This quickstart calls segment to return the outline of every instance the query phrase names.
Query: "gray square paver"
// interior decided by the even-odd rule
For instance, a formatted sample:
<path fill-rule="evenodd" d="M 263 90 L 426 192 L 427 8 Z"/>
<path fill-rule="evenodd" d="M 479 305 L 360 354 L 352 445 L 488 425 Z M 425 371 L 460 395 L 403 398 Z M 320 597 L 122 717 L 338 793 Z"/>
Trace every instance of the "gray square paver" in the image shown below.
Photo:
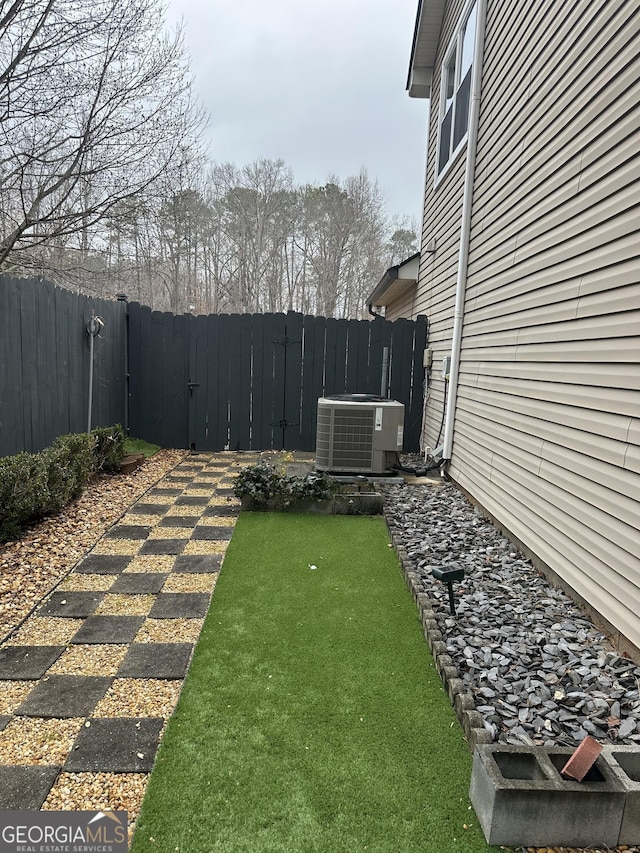
<path fill-rule="evenodd" d="M 233 533 L 233 527 L 221 526 L 197 525 L 192 534 L 191 539 L 198 540 L 230 540 Z"/>
<path fill-rule="evenodd" d="M 198 516 L 181 516 L 173 515 L 171 516 L 167 516 L 160 521 L 159 526 L 160 528 L 179 527 L 193 527 L 198 521 Z M 170 530 L 166 532 L 169 534 Z"/>
<path fill-rule="evenodd" d="M 104 592 L 86 591 L 70 591 L 68 592 L 55 592 L 41 608 L 37 611 L 37 615 L 41 617 L 84 618 L 91 616 L 104 597 Z"/>
<path fill-rule="evenodd" d="M 88 617 L 70 641 L 74 644 L 123 644 L 132 642 L 139 629 L 144 621 L 144 616 L 98 616 Z"/>
<path fill-rule="evenodd" d="M 188 540 L 186 539 L 171 539 L 157 539 L 147 540 L 142 546 L 140 550 L 140 555 L 179 555 L 184 549 Z"/>
<path fill-rule="evenodd" d="M 4 730 L 4 729 L 11 720 L 13 717 L 10 715 L 0 715 L 0 731 Z"/>
<path fill-rule="evenodd" d="M 49 718 L 68 718 L 89 716 L 97 704 L 107 691 L 113 679 L 109 677 L 70 675 L 51 675 L 46 679 L 39 681 L 15 712 L 16 716 L 25 716 Z"/>
<path fill-rule="evenodd" d="M 119 574 L 126 568 L 131 561 L 132 556 L 116 555 L 112 555 L 90 554 L 76 567 L 75 572 L 93 574 Z"/>
<path fill-rule="evenodd" d="M 0 810 L 39 810 L 53 785 L 61 769 L 57 766 L 0 766 Z"/>
<path fill-rule="evenodd" d="M 181 618 L 201 618 L 205 616 L 209 607 L 210 594 L 206 593 L 159 593 L 149 613 L 150 618 L 164 619 Z"/>
<path fill-rule="evenodd" d="M 239 514 L 239 507 L 228 505 L 217 506 L 207 506 L 202 514 L 206 516 L 224 516 L 237 517 Z"/>
<path fill-rule="evenodd" d="M 129 514 L 154 515 L 164 515 L 168 508 L 166 504 L 148 503 L 136 503 L 126 511 Z"/>
<path fill-rule="evenodd" d="M 157 594 L 161 589 L 168 575 L 167 573 L 136 572 L 121 574 L 109 590 L 109 594 Z"/>
<path fill-rule="evenodd" d="M 158 745 L 159 735 L 165 720 L 158 718 L 92 718 L 89 727 L 83 727 L 80 731 L 65 763 L 64 770 L 68 772 L 103 772 L 108 773 L 151 772 Z"/>
<path fill-rule="evenodd" d="M 130 647 L 116 675 L 117 678 L 171 679 L 176 680 L 185 678 L 194 644 L 186 643 L 134 643 Z"/>
<path fill-rule="evenodd" d="M 36 680 L 42 677 L 47 670 L 65 650 L 65 646 L 9 646 L 0 649 L 0 680 Z"/>
<path fill-rule="evenodd" d="M 175 505 L 178 506 L 205 506 L 208 500 L 208 496 L 203 494 L 202 496 L 181 496 L 176 498 Z"/>
<path fill-rule="evenodd" d="M 216 573 L 220 571 L 222 559 L 222 554 L 213 554 L 209 555 L 181 555 L 176 558 L 173 568 L 173 572 L 180 573 Z"/>
<path fill-rule="evenodd" d="M 137 525 L 117 525 L 109 530 L 105 535 L 105 538 L 112 539 L 122 539 L 139 540 L 146 539 L 149 535 L 151 529 L 149 526 Z"/>

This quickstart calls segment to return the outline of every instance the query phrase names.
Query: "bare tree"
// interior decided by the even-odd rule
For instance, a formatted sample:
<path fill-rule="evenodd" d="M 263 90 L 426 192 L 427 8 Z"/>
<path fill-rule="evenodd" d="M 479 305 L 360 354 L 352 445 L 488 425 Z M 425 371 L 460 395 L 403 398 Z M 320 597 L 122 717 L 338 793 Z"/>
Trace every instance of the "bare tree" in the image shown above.
<path fill-rule="evenodd" d="M 180 32 L 165 34 L 161 0 L 5 0 L 0 2 L 0 263 L 15 257 L 19 251 L 73 235 L 81 235 L 81 248 L 88 249 L 88 235 L 93 226 L 105 220 L 122 203 L 144 193 L 169 169 L 179 169 L 198 146 L 204 116 L 192 102 L 190 80 Z"/>

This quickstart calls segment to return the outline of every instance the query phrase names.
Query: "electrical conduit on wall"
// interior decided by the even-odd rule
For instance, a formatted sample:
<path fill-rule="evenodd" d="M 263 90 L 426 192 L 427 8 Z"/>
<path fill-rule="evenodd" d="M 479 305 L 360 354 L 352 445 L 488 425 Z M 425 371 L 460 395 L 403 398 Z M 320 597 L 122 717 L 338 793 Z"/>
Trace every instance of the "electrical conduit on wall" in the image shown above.
<path fill-rule="evenodd" d="M 468 267 L 469 247 L 470 243 L 472 203 L 480 107 L 482 68 L 486 14 L 487 0 L 477 0 L 476 36 L 473 65 L 469 127 L 467 145 L 464 186 L 457 273 L 448 400 L 446 408 L 442 456 L 444 460 L 451 460 L 457 398 Z"/>

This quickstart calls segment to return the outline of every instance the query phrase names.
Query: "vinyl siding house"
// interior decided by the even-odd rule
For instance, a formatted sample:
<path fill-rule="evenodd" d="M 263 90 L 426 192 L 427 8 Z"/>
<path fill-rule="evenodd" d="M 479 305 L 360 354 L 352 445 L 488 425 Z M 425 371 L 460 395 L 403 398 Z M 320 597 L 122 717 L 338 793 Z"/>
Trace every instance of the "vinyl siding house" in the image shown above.
<path fill-rule="evenodd" d="M 408 81 L 409 95 L 431 100 L 421 253 L 416 278 L 399 292 L 380 284 L 369 299 L 373 311 L 384 305 L 387 319 L 427 314 L 433 365 L 429 372 L 424 444 L 441 450 L 449 476 L 525 548 L 538 564 L 593 609 L 620 649 L 640 649 L 640 6 L 636 0 L 561 0 L 527 3 L 514 0 L 422 0 L 418 10 Z M 444 358 L 451 358 L 446 381 L 442 371 Z"/>

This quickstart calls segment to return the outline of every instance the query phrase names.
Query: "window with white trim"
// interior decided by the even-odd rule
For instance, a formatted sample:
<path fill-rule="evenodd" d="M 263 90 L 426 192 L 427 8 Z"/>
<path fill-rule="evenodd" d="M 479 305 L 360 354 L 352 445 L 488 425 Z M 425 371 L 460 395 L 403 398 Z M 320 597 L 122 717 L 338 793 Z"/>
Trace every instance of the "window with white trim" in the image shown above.
<path fill-rule="evenodd" d="M 441 89 L 438 134 L 438 151 L 436 175 L 439 176 L 465 142 L 468 129 L 471 83 L 476 34 L 476 3 L 463 17 L 443 62 L 441 73 Z"/>

